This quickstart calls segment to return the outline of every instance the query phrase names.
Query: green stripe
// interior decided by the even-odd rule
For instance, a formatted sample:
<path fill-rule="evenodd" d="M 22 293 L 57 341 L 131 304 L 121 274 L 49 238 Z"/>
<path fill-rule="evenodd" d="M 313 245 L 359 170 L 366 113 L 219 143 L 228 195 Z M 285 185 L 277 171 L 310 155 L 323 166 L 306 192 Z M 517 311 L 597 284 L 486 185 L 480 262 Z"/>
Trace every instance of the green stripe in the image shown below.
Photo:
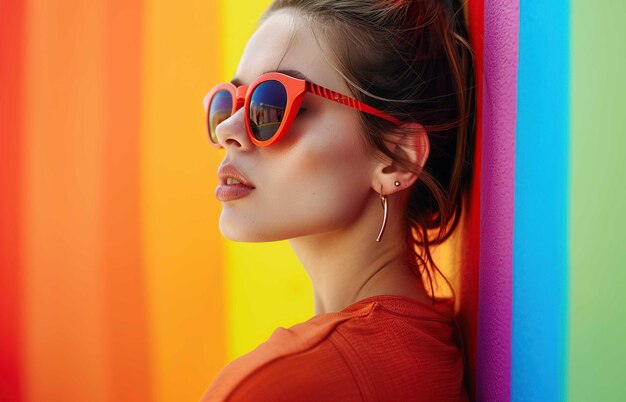
<path fill-rule="evenodd" d="M 571 252 L 569 373 L 568 382 L 568 401 L 618 401 L 624 398 L 623 376 L 626 371 L 626 326 L 624 314 L 626 305 L 626 248 L 624 231 L 626 227 L 626 179 L 626 80 L 623 75 L 626 64 L 626 3 L 622 0 L 573 0 L 572 4 L 571 71 L 571 164 L 570 248 Z"/>

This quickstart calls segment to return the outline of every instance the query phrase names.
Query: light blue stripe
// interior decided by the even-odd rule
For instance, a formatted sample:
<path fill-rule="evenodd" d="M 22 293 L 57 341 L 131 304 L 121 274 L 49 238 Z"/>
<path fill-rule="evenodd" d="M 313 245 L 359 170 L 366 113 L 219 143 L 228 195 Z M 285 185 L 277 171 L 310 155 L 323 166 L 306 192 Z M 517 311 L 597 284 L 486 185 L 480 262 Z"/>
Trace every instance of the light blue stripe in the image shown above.
<path fill-rule="evenodd" d="M 520 0 L 520 15 L 515 185 L 515 215 L 513 265 L 513 300 L 511 401 L 565 401 L 566 383 L 568 264 L 567 223 L 568 211 L 569 97 L 569 28 L 570 8 L 568 0 Z"/>

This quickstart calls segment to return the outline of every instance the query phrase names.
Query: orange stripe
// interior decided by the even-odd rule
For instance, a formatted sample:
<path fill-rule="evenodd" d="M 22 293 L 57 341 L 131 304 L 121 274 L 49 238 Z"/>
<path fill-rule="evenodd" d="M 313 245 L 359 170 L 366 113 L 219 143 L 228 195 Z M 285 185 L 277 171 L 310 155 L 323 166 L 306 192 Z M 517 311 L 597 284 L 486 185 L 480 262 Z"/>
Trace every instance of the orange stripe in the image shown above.
<path fill-rule="evenodd" d="M 25 218 L 23 248 L 27 285 L 25 299 L 27 379 L 27 401 L 112 401 L 107 375 L 109 373 L 103 326 L 104 300 L 102 249 L 102 210 L 103 194 L 101 189 L 103 157 L 103 86 L 102 77 L 104 32 L 99 1 L 66 0 L 62 8 L 54 1 L 32 0 L 28 7 L 25 83 L 26 87 L 24 111 L 28 113 L 24 151 L 24 206 Z"/>
<path fill-rule="evenodd" d="M 140 148 L 139 137 L 140 128 L 141 36 L 141 6 L 140 1 L 114 0 L 105 3 L 104 24 L 106 42 L 104 46 L 105 74 L 102 78 L 105 82 L 104 107 L 105 114 L 103 146 L 101 150 L 105 163 L 102 176 L 103 216 L 103 286 L 106 299 L 104 318 L 104 327 L 111 372 L 109 373 L 111 401 L 152 401 L 152 386 L 150 376 L 150 350 L 145 339 L 149 339 L 144 271 L 145 267 L 141 258 L 140 209 L 140 191 L 141 187 L 139 165 Z"/>
<path fill-rule="evenodd" d="M 150 335 L 149 342 L 155 401 L 186 401 L 199 399 L 212 378 L 225 363 L 225 333 L 223 269 L 223 243 L 217 224 L 220 206 L 213 194 L 217 181 L 216 170 L 222 155 L 211 148 L 206 135 L 202 100 L 212 83 L 217 81 L 219 70 L 218 46 L 221 22 L 218 17 L 218 6 L 215 1 L 195 0 L 186 1 L 184 8 L 170 0 L 152 0 L 143 2 L 141 87 L 142 101 L 140 155 L 141 159 L 141 218 L 142 260 L 146 267 L 148 315 Z"/>

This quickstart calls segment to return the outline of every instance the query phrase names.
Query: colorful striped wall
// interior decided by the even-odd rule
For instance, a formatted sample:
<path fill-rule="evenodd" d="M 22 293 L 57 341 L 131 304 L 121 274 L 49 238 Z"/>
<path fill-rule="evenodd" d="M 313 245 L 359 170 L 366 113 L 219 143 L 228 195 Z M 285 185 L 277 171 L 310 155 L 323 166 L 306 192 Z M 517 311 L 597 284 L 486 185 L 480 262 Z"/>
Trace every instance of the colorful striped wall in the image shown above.
<path fill-rule="evenodd" d="M 312 285 L 286 242 L 259 244 L 234 243 L 221 238 L 217 224 L 221 206 L 212 195 L 222 154 L 209 147 L 204 130 L 202 98 L 213 83 L 232 78 L 245 43 L 269 0 L 211 1 L 188 0 L 182 5 L 169 1 L 0 0 L 0 401 L 197 401 L 221 366 L 266 340 L 277 326 L 287 327 L 313 316 Z M 477 401 L 618 401 L 626 390 L 620 376 L 626 369 L 626 325 L 621 322 L 626 300 L 626 249 L 623 245 L 625 191 L 626 105 L 624 2 L 616 0 L 583 1 L 579 0 L 469 0 L 467 14 L 477 61 L 480 118 L 471 212 L 452 242 L 437 253 L 460 291 L 459 314 L 465 328 L 473 395 Z"/>

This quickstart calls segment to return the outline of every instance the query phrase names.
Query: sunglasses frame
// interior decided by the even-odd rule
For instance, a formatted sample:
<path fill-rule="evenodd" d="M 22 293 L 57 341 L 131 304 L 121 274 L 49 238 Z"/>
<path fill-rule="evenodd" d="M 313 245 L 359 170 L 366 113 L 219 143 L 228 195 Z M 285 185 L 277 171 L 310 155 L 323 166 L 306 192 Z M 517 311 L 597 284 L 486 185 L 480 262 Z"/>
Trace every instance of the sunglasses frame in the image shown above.
<path fill-rule="evenodd" d="M 204 99 L 204 105 L 206 113 L 206 122 L 210 143 L 217 148 L 223 148 L 219 143 L 214 143 L 210 134 L 210 105 L 215 95 L 224 89 L 230 93 L 233 101 L 230 117 L 243 106 L 244 108 L 246 130 L 249 138 L 256 146 L 263 147 L 273 145 L 286 135 L 296 117 L 304 96 L 307 92 L 379 117 L 389 121 L 397 125 L 401 123 L 398 119 L 352 98 L 308 81 L 277 72 L 270 72 L 258 76 L 249 86 L 243 85 L 238 87 L 231 83 L 221 83 L 211 89 Z M 287 103 L 283 118 L 275 134 L 267 140 L 261 141 L 254 137 L 249 119 L 251 96 L 260 84 L 272 80 L 281 83 L 287 92 Z"/>

